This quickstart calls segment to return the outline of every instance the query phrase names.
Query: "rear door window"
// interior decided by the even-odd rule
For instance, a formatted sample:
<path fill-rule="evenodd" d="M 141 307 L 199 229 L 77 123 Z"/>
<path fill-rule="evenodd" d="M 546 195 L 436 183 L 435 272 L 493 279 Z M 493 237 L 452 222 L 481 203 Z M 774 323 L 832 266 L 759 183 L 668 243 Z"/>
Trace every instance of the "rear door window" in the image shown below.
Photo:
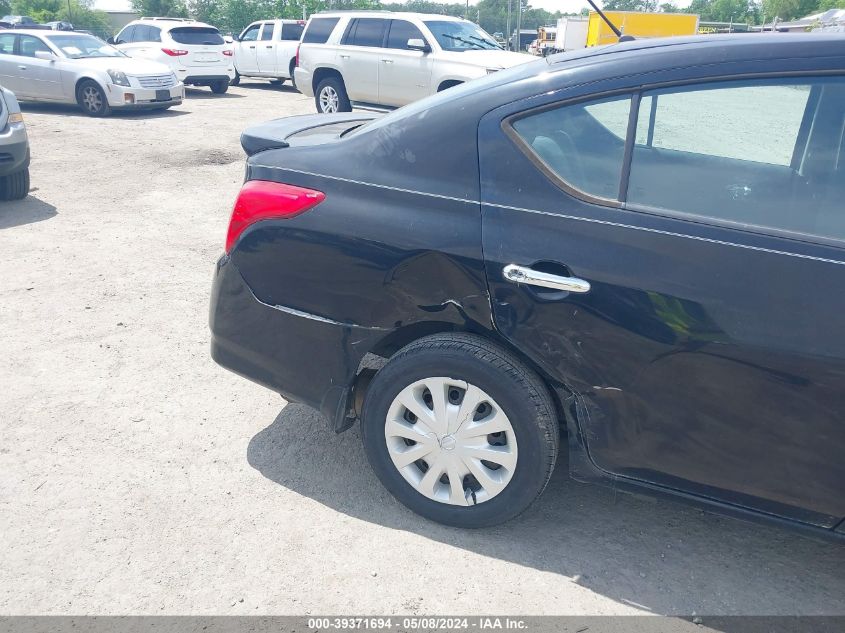
<path fill-rule="evenodd" d="M 627 193 L 628 204 L 751 226 L 845 240 L 845 88 L 844 78 L 783 79 L 719 82 L 645 92 L 641 101 Z"/>
<path fill-rule="evenodd" d="M 225 42 L 217 29 L 210 27 L 178 27 L 170 30 L 170 36 L 177 43 L 189 45 L 223 45 Z"/>
<path fill-rule="evenodd" d="M 391 24 L 388 38 L 387 47 L 394 49 L 407 49 L 407 42 L 411 39 L 419 39 L 424 42 L 426 41 L 420 30 L 413 23 L 403 20 L 391 20 Z"/>
<path fill-rule="evenodd" d="M 572 104 L 545 110 L 519 118 L 513 122 L 513 128 L 524 150 L 540 164 L 550 176 L 560 180 L 567 186 L 590 196 L 613 200 L 618 199 L 624 155 L 627 126 L 630 115 L 631 98 L 626 96 Z"/>
<path fill-rule="evenodd" d="M 275 23 L 265 23 L 260 37 L 261 41 L 268 41 L 272 40 L 275 30 Z"/>
<path fill-rule="evenodd" d="M 357 46 L 368 47 L 383 47 L 384 31 L 387 20 L 376 18 L 360 18 L 355 21 L 355 25 L 351 26 L 344 43 Z"/>
<path fill-rule="evenodd" d="M 312 18 L 305 31 L 302 38 L 302 43 L 312 43 L 321 44 L 326 43 L 334 28 L 337 24 L 340 18 Z"/>
<path fill-rule="evenodd" d="M 281 40 L 298 41 L 302 36 L 304 25 L 293 23 L 282 24 L 282 31 Z"/>

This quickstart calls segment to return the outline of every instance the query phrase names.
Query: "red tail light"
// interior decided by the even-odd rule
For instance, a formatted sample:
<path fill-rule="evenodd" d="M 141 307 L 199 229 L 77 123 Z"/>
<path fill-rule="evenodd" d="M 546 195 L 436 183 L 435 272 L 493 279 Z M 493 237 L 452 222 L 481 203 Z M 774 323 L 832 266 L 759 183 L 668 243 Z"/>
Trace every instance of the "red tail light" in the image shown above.
<path fill-rule="evenodd" d="M 177 49 L 161 48 L 162 51 L 169 56 L 173 56 L 175 57 L 187 55 L 190 52 L 186 50 Z"/>
<path fill-rule="evenodd" d="M 235 203 L 227 234 L 225 250 L 228 254 L 240 236 L 249 226 L 260 221 L 270 219 L 287 219 L 300 214 L 320 204 L 325 198 L 325 193 L 291 185 L 259 180 L 252 180 L 244 184 Z"/>
<path fill-rule="evenodd" d="M 233 50 L 226 49 L 222 51 L 222 55 L 230 57 L 233 56 Z"/>

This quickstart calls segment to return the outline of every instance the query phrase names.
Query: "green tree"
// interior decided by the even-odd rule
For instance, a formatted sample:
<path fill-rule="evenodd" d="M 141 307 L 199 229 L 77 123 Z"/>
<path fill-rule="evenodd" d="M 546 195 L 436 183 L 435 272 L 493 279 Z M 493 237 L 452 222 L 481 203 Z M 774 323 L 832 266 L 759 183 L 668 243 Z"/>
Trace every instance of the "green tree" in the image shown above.
<path fill-rule="evenodd" d="M 668 13 L 680 13 L 685 11 L 680 9 L 677 5 L 671 2 L 666 2 L 661 4 L 660 4 L 659 8 L 661 12 Z"/>
<path fill-rule="evenodd" d="M 819 4 L 818 8 L 820 12 L 826 11 L 832 9 L 845 9 L 845 0 L 822 0 Z"/>
<path fill-rule="evenodd" d="M 131 0 L 131 8 L 142 16 L 149 17 L 188 17 L 187 7 L 184 0 Z"/>
<path fill-rule="evenodd" d="M 782 20 L 791 20 L 803 17 L 817 12 L 819 8 L 819 0 L 763 0 L 762 5 L 762 10 L 766 17 L 766 21 L 771 21 L 775 16 Z"/>
<path fill-rule="evenodd" d="M 617 11 L 636 11 L 640 12 L 655 11 L 658 5 L 657 0 L 606 0 L 603 5 L 603 9 Z"/>

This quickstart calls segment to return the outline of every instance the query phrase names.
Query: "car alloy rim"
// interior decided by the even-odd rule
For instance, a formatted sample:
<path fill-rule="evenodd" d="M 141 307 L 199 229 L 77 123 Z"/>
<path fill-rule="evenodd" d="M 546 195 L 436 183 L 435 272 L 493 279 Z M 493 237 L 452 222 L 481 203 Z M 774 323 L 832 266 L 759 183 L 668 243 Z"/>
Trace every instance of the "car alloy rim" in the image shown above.
<path fill-rule="evenodd" d="M 83 89 L 83 101 L 85 104 L 86 108 L 93 112 L 99 111 L 102 106 L 102 100 L 98 90 L 93 87 L 89 86 Z"/>
<path fill-rule="evenodd" d="M 320 100 L 322 111 L 325 113 L 334 113 L 338 111 L 338 102 L 339 100 L 337 92 L 330 86 L 325 86 L 320 93 Z"/>
<path fill-rule="evenodd" d="M 464 381 L 445 377 L 432 377 L 417 381 L 403 389 L 395 398 L 389 408 L 385 425 L 386 445 L 393 464 L 408 483 L 425 497 L 442 503 L 461 506 L 473 505 L 487 501 L 502 492 L 512 479 L 517 463 L 517 444 L 515 434 L 507 415 L 489 395 L 477 387 Z"/>

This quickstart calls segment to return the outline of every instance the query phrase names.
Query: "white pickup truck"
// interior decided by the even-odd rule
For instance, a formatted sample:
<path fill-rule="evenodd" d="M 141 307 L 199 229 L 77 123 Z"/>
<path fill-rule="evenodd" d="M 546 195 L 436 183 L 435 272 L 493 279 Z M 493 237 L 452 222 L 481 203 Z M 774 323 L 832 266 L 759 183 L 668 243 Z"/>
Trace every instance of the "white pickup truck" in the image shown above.
<path fill-rule="evenodd" d="M 277 19 L 253 22 L 238 36 L 234 39 L 234 61 L 236 76 L 230 83 L 234 86 L 238 84 L 241 76 L 269 79 L 280 84 L 289 79 L 293 82 L 294 69 L 296 64 L 296 52 L 306 21 Z"/>

